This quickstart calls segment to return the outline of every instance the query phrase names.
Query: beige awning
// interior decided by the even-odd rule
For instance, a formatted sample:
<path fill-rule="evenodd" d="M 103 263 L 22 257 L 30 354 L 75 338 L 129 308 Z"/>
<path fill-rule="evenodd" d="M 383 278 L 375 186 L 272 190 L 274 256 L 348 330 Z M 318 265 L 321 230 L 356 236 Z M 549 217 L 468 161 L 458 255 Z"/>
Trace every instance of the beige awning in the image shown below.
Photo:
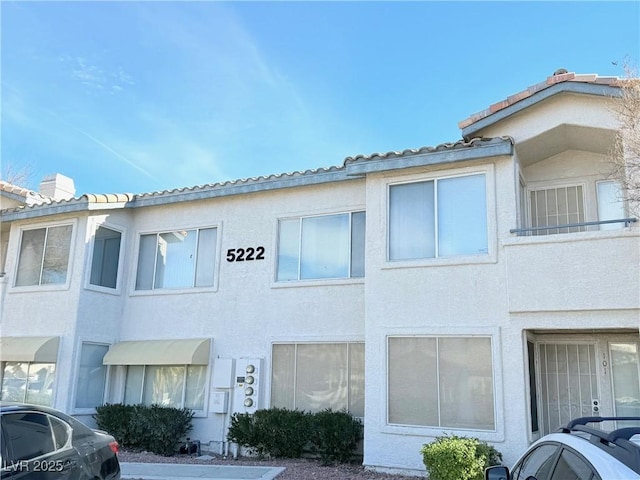
<path fill-rule="evenodd" d="M 121 342 L 111 346 L 103 360 L 104 365 L 183 365 L 188 364 L 205 365 L 209 363 L 210 349 L 210 339 L 180 339 L 178 340 L 162 340 L 128 341 Z"/>
<path fill-rule="evenodd" d="M 0 361 L 19 362 L 52 363 L 56 364 L 59 344 L 59 337 L 0 337 Z"/>

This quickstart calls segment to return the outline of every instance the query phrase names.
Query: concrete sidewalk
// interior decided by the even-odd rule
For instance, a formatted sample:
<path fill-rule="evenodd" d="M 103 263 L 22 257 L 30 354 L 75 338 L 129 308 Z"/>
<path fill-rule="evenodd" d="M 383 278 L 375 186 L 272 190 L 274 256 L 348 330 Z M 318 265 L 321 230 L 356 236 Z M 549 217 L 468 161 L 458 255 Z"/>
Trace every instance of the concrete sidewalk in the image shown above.
<path fill-rule="evenodd" d="M 235 466 L 159 463 L 126 463 L 121 463 L 121 479 L 163 480 L 180 480 L 203 479 L 226 480 L 272 480 L 286 468 L 281 467 Z"/>

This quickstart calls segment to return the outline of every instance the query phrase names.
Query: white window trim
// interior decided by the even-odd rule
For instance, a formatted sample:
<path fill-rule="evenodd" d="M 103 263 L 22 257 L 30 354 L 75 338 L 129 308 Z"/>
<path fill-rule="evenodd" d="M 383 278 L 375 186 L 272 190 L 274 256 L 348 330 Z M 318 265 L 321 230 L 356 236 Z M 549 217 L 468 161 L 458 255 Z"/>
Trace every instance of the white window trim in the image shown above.
<path fill-rule="evenodd" d="M 311 213 L 303 213 L 279 216 L 276 220 L 273 237 L 275 239 L 274 246 L 274 253 L 272 257 L 273 273 L 271 280 L 271 288 L 293 288 L 351 284 L 364 284 L 366 276 L 366 246 L 367 242 L 366 229 L 366 222 L 367 214 L 365 206 L 363 205 L 355 208 L 346 209 L 337 209 Z M 278 260 L 279 238 L 280 230 L 279 226 L 281 221 L 294 220 L 300 220 L 299 241 L 299 250 L 301 247 L 301 240 L 302 219 L 347 214 L 349 214 L 349 226 L 351 230 L 352 216 L 355 213 L 365 213 L 365 276 L 361 277 L 350 277 L 315 279 L 302 279 L 282 281 L 277 281 L 278 269 Z M 350 252 L 351 250 L 351 232 L 350 230 L 349 239 Z M 298 267 L 298 277 L 299 275 L 300 264 Z M 349 273 L 351 270 L 351 266 L 349 266 Z"/>
<path fill-rule="evenodd" d="M 269 337 L 269 353 L 268 358 L 269 364 L 265 370 L 268 372 L 265 391 L 265 403 L 271 407 L 272 389 L 271 381 L 273 373 L 273 346 L 287 344 L 291 345 L 302 344 L 345 344 L 360 343 L 365 346 L 365 411 L 367 402 L 366 397 L 366 379 L 367 375 L 366 360 L 366 345 L 364 337 L 352 336 L 341 336 L 339 337 L 325 336 L 316 337 L 312 336 L 288 336 L 284 337 Z"/>
<path fill-rule="evenodd" d="M 135 233 L 134 258 L 132 259 L 129 290 L 129 296 L 176 295 L 210 292 L 218 292 L 220 271 L 222 236 L 222 222 L 203 225 L 174 225 L 164 228 L 140 230 Z M 194 287 L 175 289 L 164 289 L 136 290 L 137 272 L 140 250 L 140 243 L 142 235 L 147 235 L 167 233 L 179 230 L 198 230 L 212 228 L 217 229 L 216 238 L 216 245 L 214 254 L 216 263 L 214 271 L 213 286 L 203 287 Z"/>
<path fill-rule="evenodd" d="M 384 221 L 385 243 L 385 259 L 381 269 L 429 267 L 474 264 L 488 264 L 497 263 L 497 214 L 496 203 L 495 170 L 494 163 L 477 167 L 467 167 L 459 169 L 408 175 L 401 178 L 397 177 L 387 179 L 383 184 L 384 192 L 382 196 L 385 200 L 386 208 Z M 451 178 L 464 177 L 478 174 L 485 174 L 485 185 L 487 214 L 487 253 L 468 255 L 460 255 L 432 258 L 424 258 L 400 260 L 390 260 L 390 186 L 427 182 Z"/>
<path fill-rule="evenodd" d="M 88 231 L 90 234 L 86 241 L 89 246 L 86 250 L 84 288 L 88 290 L 91 290 L 107 294 L 119 296 L 122 292 L 124 269 L 124 258 L 126 251 L 126 235 L 127 231 L 126 227 L 93 219 L 91 227 Z M 117 270 L 117 275 L 116 288 L 112 288 L 95 285 L 90 283 L 94 248 L 95 244 L 95 235 L 99 227 L 103 227 L 121 233 L 121 238 L 120 249 Z"/>
<path fill-rule="evenodd" d="M 40 224 L 24 226 L 19 229 L 17 249 L 15 251 L 14 270 L 11 281 L 9 292 L 15 293 L 24 292 L 64 291 L 70 289 L 71 281 L 73 274 L 73 267 L 75 262 L 72 260 L 75 254 L 76 238 L 78 227 L 78 222 L 76 218 L 72 219 L 55 222 L 48 222 Z M 24 231 L 63 226 L 67 226 L 71 225 L 72 229 L 70 237 L 70 245 L 68 258 L 66 282 L 63 284 L 53 284 L 16 286 L 20 256 Z"/>
<path fill-rule="evenodd" d="M 623 217 L 629 216 L 628 201 L 623 190 L 623 186 L 620 181 L 613 179 L 600 179 L 595 182 L 595 202 L 596 206 L 597 220 L 601 220 L 600 218 L 599 203 L 599 184 L 608 183 L 613 183 L 618 184 L 622 198 L 620 200 L 622 204 Z"/>
<path fill-rule="evenodd" d="M 72 386 L 70 398 L 71 400 L 71 410 L 73 414 L 84 415 L 92 414 L 96 413 L 95 408 L 80 408 L 76 407 L 77 389 L 77 381 L 79 376 L 82 347 L 85 344 L 90 344 L 110 347 L 114 342 L 110 340 L 102 340 L 88 339 L 80 336 L 76 341 L 73 364 L 74 366 L 72 371 L 74 381 Z M 102 401 L 105 403 L 108 397 L 109 379 L 109 366 L 106 366 L 105 380 L 105 384 Z"/>
<path fill-rule="evenodd" d="M 194 418 L 206 418 L 208 414 L 209 398 L 209 389 L 210 379 L 212 372 L 209 365 L 195 365 L 205 367 L 205 378 L 203 396 L 203 409 L 201 410 L 190 409 L 194 414 Z M 186 397 L 187 385 L 188 367 L 193 366 L 188 364 L 169 364 L 165 365 L 153 365 L 151 366 L 164 367 L 184 367 L 185 369 L 184 379 L 181 397 L 181 406 L 175 407 L 173 408 L 186 408 L 184 407 Z M 147 371 L 147 367 L 151 365 L 143 365 L 142 385 L 140 391 L 140 395 L 138 403 L 142 404 L 143 402 Z M 122 401 L 124 401 L 126 386 L 126 380 L 128 373 L 128 368 L 137 365 L 123 365 L 124 369 L 123 379 L 124 383 L 122 390 Z"/>
<path fill-rule="evenodd" d="M 380 432 L 384 434 L 410 435 L 436 437 L 449 433 L 454 432 L 464 435 L 469 435 L 485 441 L 498 442 L 505 441 L 504 426 L 503 377 L 503 363 L 501 353 L 501 331 L 499 327 L 490 328 L 474 327 L 431 327 L 427 330 L 416 328 L 400 328 L 388 329 L 381 337 L 381 350 L 384 354 L 383 362 L 384 362 L 383 382 L 382 386 L 385 390 L 379 412 L 381 421 Z M 446 427 L 400 425 L 388 424 L 388 413 L 389 401 L 388 397 L 389 371 L 388 337 L 413 337 L 432 337 L 490 337 L 491 341 L 494 397 L 494 414 L 495 430 L 488 430 L 466 429 Z M 369 390 L 373 386 L 366 386 L 365 393 Z"/>
<path fill-rule="evenodd" d="M 581 187 L 582 189 L 584 216 L 584 221 L 586 222 L 597 217 L 597 210 L 594 215 L 592 208 L 592 202 L 589 198 L 590 192 L 587 181 L 582 179 L 574 182 L 564 180 L 560 181 L 537 182 L 526 186 L 526 203 L 527 227 L 531 227 L 532 220 L 531 215 L 531 192 L 543 190 L 557 189 L 562 188 Z M 586 226 L 584 232 L 571 232 L 555 234 L 544 234 L 539 236 L 543 237 L 551 235 L 569 235 L 582 234 L 589 231 Z M 549 227 L 550 230 L 557 227 Z"/>

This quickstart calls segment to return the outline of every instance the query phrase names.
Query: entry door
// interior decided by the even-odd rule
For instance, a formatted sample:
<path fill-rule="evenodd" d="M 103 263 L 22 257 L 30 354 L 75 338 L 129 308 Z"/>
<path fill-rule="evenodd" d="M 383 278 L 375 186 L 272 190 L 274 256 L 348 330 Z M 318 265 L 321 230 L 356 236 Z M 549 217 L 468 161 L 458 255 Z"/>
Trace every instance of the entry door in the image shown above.
<path fill-rule="evenodd" d="M 553 432 L 573 418 L 593 415 L 593 401 L 599 401 L 598 376 L 598 371 L 596 367 L 596 343 L 574 343 L 538 343 L 539 373 L 538 377 L 540 401 L 540 428 L 543 435 Z"/>

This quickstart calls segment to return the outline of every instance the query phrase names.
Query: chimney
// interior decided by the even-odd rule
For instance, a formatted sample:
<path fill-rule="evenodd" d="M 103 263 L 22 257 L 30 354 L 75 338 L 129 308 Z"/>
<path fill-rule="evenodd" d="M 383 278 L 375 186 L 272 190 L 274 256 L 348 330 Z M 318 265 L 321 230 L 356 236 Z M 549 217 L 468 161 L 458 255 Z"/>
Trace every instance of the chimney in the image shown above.
<path fill-rule="evenodd" d="M 76 191 L 73 179 L 60 174 L 54 174 L 46 177 L 40 182 L 39 193 L 54 199 L 55 200 L 66 200 L 74 198 L 75 193 Z"/>

